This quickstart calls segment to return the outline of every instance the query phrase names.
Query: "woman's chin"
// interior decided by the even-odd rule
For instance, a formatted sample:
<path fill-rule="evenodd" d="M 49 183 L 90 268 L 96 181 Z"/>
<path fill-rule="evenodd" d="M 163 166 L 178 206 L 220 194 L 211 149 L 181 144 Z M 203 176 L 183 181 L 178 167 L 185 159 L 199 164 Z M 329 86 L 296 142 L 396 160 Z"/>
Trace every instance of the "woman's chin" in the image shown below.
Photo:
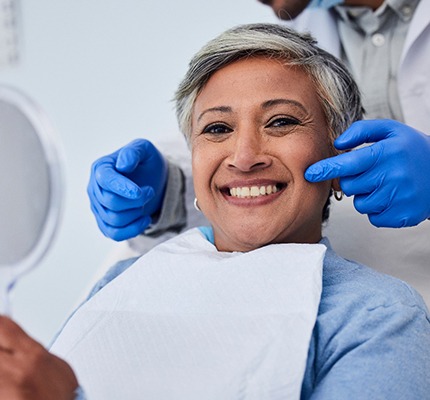
<path fill-rule="evenodd" d="M 293 223 L 275 223 L 276 219 L 272 219 L 266 224 L 240 224 L 219 230 L 214 227 L 214 232 L 215 244 L 218 250 L 230 252 L 234 251 L 243 252 L 251 251 L 270 244 L 281 243 L 317 243 L 321 238 L 321 220 L 316 219 L 314 222 L 307 224 L 301 224 L 299 228 Z"/>
<path fill-rule="evenodd" d="M 264 246 L 276 242 L 276 235 L 267 233 L 253 227 L 245 228 L 247 227 L 241 227 L 241 229 L 230 234 L 219 236 L 215 234 L 215 244 L 219 251 L 235 251 L 244 252 L 251 251 Z"/>

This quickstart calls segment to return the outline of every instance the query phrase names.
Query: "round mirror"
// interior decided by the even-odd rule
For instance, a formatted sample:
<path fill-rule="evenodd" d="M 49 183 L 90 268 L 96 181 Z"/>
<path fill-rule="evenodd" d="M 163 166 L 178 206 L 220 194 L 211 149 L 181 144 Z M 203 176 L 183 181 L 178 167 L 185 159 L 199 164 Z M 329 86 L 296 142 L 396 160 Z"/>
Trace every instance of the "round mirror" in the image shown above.
<path fill-rule="evenodd" d="M 0 86 L 0 282 L 1 288 L 0 313 L 9 313 L 8 294 L 20 275 L 36 266 L 49 248 L 59 221 L 62 199 L 62 178 L 60 158 L 52 127 L 44 114 L 36 104 L 16 89 Z"/>

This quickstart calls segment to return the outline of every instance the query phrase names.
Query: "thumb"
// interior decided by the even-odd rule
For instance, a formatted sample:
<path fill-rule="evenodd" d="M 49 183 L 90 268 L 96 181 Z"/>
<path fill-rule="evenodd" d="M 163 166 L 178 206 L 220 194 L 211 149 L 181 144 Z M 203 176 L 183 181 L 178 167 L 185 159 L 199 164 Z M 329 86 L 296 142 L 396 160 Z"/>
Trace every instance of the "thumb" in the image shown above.
<path fill-rule="evenodd" d="M 139 157 L 139 152 L 133 147 L 126 146 L 119 150 L 118 157 L 116 162 L 116 166 L 117 171 L 125 173 L 129 173 L 133 172 L 138 165 L 140 160 Z"/>

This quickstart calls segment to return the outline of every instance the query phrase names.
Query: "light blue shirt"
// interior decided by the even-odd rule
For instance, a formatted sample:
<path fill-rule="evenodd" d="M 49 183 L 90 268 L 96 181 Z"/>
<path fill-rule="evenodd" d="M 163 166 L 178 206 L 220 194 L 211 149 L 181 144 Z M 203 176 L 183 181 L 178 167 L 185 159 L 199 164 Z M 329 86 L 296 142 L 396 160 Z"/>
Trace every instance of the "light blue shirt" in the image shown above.
<path fill-rule="evenodd" d="M 420 295 L 409 285 L 395 278 L 374 271 L 367 267 L 341 258 L 332 250 L 328 239 L 323 238 L 321 243 L 327 246 L 323 269 L 323 290 L 316 323 L 310 344 L 301 397 L 302 400 L 327 400 L 346 399 L 351 400 L 374 399 L 427 399 L 430 392 L 430 315 Z M 136 258 L 117 263 L 94 287 L 87 300 L 135 262 Z M 201 231 L 209 241 L 213 242 L 213 233 L 211 228 L 203 227 Z M 84 400 L 85 396 L 82 392 L 77 399 Z"/>
<path fill-rule="evenodd" d="M 349 67 L 362 93 L 362 99 L 365 111 L 365 118 L 370 119 L 390 118 L 403 122 L 404 118 L 399 97 L 397 79 L 400 59 L 408 30 L 419 0 L 385 0 L 383 4 L 375 11 L 367 7 L 341 5 L 334 8 L 339 17 L 337 21 L 339 33 L 342 45 L 342 51 L 341 58 Z"/>

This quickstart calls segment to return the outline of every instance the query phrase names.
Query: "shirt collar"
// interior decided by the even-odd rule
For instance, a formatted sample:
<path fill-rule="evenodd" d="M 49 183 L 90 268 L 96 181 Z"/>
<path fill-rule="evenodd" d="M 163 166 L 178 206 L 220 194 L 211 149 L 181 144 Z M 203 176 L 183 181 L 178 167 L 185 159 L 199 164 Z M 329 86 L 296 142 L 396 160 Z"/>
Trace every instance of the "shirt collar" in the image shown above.
<path fill-rule="evenodd" d="M 409 21 L 412 17 L 415 11 L 420 0 L 386 0 L 383 5 L 385 4 L 393 10 L 398 16 L 401 20 L 405 22 Z"/>
<path fill-rule="evenodd" d="M 391 10 L 398 16 L 398 18 L 405 22 L 410 21 L 420 0 L 385 0 L 381 6 L 373 12 L 371 8 L 362 6 L 355 6 L 339 5 L 334 7 L 334 10 L 345 23 L 352 24 L 362 28 L 365 32 L 374 31 L 378 29 Z"/>

